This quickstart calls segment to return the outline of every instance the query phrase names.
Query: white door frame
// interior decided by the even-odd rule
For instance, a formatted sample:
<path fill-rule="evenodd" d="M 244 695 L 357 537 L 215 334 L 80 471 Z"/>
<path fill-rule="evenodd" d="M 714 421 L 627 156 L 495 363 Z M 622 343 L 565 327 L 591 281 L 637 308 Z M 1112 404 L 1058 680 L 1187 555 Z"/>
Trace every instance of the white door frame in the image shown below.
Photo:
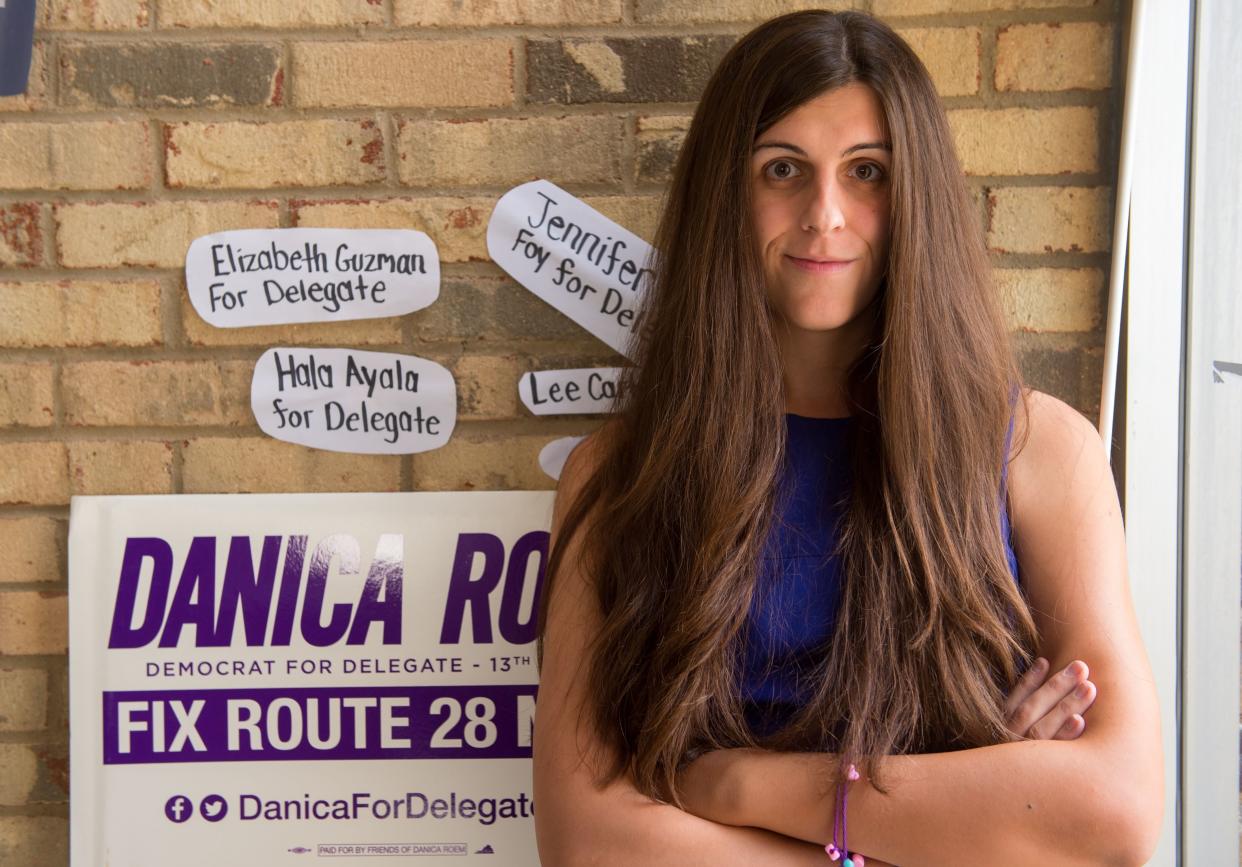
<path fill-rule="evenodd" d="M 1242 151 L 1242 62 L 1237 49 L 1242 40 L 1242 7 L 1234 0 L 1198 0 L 1195 26 L 1194 101 L 1190 182 L 1190 237 L 1187 282 L 1186 418 L 1183 534 L 1182 707 L 1181 853 L 1186 864 L 1237 864 L 1239 845 L 1239 653 L 1242 570 L 1242 301 L 1239 288 L 1242 262 L 1242 171 L 1237 162 Z"/>
<path fill-rule="evenodd" d="M 1124 450 L 1127 545 L 1134 600 L 1161 699 L 1166 801 L 1162 840 L 1150 864 L 1238 864 L 1240 582 L 1242 578 L 1242 296 L 1242 172 L 1236 158 L 1242 151 L 1242 64 L 1235 47 L 1242 42 L 1242 7 L 1234 0 L 1133 0 L 1140 39 L 1136 102 L 1127 281 Z"/>

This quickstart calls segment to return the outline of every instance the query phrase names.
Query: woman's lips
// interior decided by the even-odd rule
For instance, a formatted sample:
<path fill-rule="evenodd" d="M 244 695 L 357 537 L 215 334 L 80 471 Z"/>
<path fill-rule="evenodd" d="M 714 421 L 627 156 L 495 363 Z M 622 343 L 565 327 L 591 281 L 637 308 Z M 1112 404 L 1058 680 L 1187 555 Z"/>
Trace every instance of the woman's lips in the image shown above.
<path fill-rule="evenodd" d="M 804 259 L 786 254 L 787 258 L 796 266 L 804 270 L 815 273 L 833 273 L 845 270 L 856 260 L 838 260 L 818 261 L 811 259 Z"/>

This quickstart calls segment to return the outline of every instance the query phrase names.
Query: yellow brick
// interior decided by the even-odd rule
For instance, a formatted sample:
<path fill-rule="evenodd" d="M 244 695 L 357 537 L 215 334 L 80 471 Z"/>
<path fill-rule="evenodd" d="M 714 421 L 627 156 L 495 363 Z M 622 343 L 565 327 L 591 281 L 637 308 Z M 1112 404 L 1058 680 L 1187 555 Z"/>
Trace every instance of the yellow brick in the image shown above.
<path fill-rule="evenodd" d="M 994 251 L 1015 253 L 1107 252 L 1110 248 L 1113 189 L 1106 187 L 1085 188 L 1071 187 L 1023 187 L 1019 188 L 998 188 L 990 191 L 988 201 L 989 220 L 988 245 Z"/>
<path fill-rule="evenodd" d="M 684 134 L 690 128 L 692 121 L 692 115 L 644 115 L 637 118 L 636 128 L 639 133 L 650 132 L 677 131 Z"/>
<path fill-rule="evenodd" d="M 368 184 L 384 178 L 383 136 L 373 120 L 356 121 L 327 119 L 265 123 L 237 122 L 213 123 L 184 123 L 166 127 L 166 171 L 168 186 L 206 188 L 261 188 Z"/>
<path fill-rule="evenodd" d="M 424 198 L 399 198 L 364 201 L 291 201 L 295 224 L 300 227 L 414 229 L 425 233 L 435 242 L 441 262 L 491 261 L 486 249 L 486 231 L 495 199 L 487 198 L 428 197 Z M 650 242 L 660 215 L 660 199 L 656 196 L 589 196 L 581 198 L 584 202 Z"/>
<path fill-rule="evenodd" d="M 42 206 L 33 202 L 15 202 L 7 204 L 0 203 L 0 267 L 28 267 L 42 264 L 44 255 L 42 225 L 44 210 Z"/>
<path fill-rule="evenodd" d="M 149 0 L 47 0 L 40 4 L 39 27 L 54 30 L 133 30 L 147 27 L 149 15 Z"/>
<path fill-rule="evenodd" d="M 0 573 L 0 582 L 39 582 L 60 580 L 65 528 L 62 522 L 50 517 L 10 517 L 0 519 L 0 559 L 6 566 Z"/>
<path fill-rule="evenodd" d="M 6 863 L 17 865 L 68 865 L 69 824 L 67 819 L 47 816 L 0 816 L 0 852 L 6 856 Z"/>
<path fill-rule="evenodd" d="M 488 107 L 512 105 L 514 97 L 513 64 L 514 41 L 508 39 L 314 42 L 293 45 L 293 103 L 305 107 Z"/>
<path fill-rule="evenodd" d="M 806 0 L 637 0 L 636 20 L 642 23 L 662 23 L 667 24 L 713 22 L 759 23 L 766 19 L 789 12 L 805 9 L 845 9 L 855 5 L 845 0 L 829 0 L 825 2 L 810 2 Z"/>
<path fill-rule="evenodd" d="M 201 438 L 188 441 L 184 451 L 183 484 L 186 493 L 304 492 L 394 491 L 400 488 L 400 456 L 347 454 L 314 449 L 266 438 Z"/>
<path fill-rule="evenodd" d="M 944 13 L 963 13 L 1000 10 L 1041 9 L 1067 7 L 1089 7 L 1097 4 L 1099 0 L 873 0 L 872 12 L 878 16 L 882 17 Z"/>
<path fill-rule="evenodd" d="M 661 199 L 656 196 L 585 196 L 581 200 L 602 214 L 650 243 L 654 235 L 661 212 Z"/>
<path fill-rule="evenodd" d="M 60 123 L 0 123 L 0 151 L 6 158 L 0 161 L 0 187 L 16 190 L 40 189 L 92 190 L 131 189 L 149 186 L 151 178 L 148 162 L 148 125 L 142 122 L 103 122 Z"/>
<path fill-rule="evenodd" d="M 383 23 L 383 9 L 381 4 L 362 0 L 301 0 L 289 3 L 271 2 L 267 0 L 158 0 L 159 28 L 304 28 L 379 25 Z"/>
<path fill-rule="evenodd" d="M 19 364 L 0 364 L 0 428 L 11 427 L 46 427 L 51 425 L 54 419 L 53 400 L 53 368 L 51 364 L 23 363 Z"/>
<path fill-rule="evenodd" d="M 37 762 L 37 781 L 30 794 L 28 802 L 31 806 L 47 804 L 55 804 L 67 806 L 69 799 L 69 779 L 68 775 L 69 747 L 66 743 L 45 743 L 33 744 L 30 748 Z M 58 720 L 51 723 L 52 734 L 67 733 L 67 727 Z"/>
<path fill-rule="evenodd" d="M 531 368 L 530 359 L 516 355 L 491 356 L 470 355 L 462 357 L 450 366 L 457 384 L 458 394 L 458 420 L 509 419 L 523 414 L 518 393 L 518 383 L 522 375 Z"/>
<path fill-rule="evenodd" d="M 0 571 L 0 582 L 23 582 L 54 581 L 62 579 L 61 571 L 64 525 L 52 517 L 13 517 L 0 519 L 0 561 L 5 565 Z M 0 702 L 1 714 L 3 702 Z"/>
<path fill-rule="evenodd" d="M 47 724 L 47 673 L 40 669 L 19 669 L 0 668 L 0 731 L 32 731 L 41 729 Z"/>
<path fill-rule="evenodd" d="M 981 33 L 978 27 L 946 27 L 940 28 L 901 29 L 898 34 L 908 42 L 927 68 L 941 96 L 953 96 L 972 95 L 978 92 L 980 77 Z"/>
<path fill-rule="evenodd" d="M 365 201 L 291 201 L 295 222 L 298 227 L 412 229 L 424 232 L 435 242 L 441 262 L 490 261 L 486 247 L 486 230 L 496 198 L 492 197 L 429 197 L 425 198 L 400 198 Z"/>
<path fill-rule="evenodd" d="M 46 42 L 36 39 L 34 43 L 27 87 L 24 93 L 12 96 L 0 97 L 0 112 L 17 111 L 31 111 L 43 109 L 47 104 L 47 84 Z"/>
<path fill-rule="evenodd" d="M 229 229 L 278 227 L 279 215 L 275 202 L 193 201 L 166 201 L 155 203 L 72 203 L 58 205 L 55 210 L 58 229 L 57 238 L 60 262 L 67 267 L 100 268 L 134 266 L 182 268 L 189 243 L 198 236 Z"/>
<path fill-rule="evenodd" d="M 539 466 L 538 457 L 541 448 L 558 437 L 532 434 L 490 435 L 456 430 L 448 445 L 433 451 L 413 455 L 414 488 L 421 491 L 438 490 L 543 490 L 555 488 L 556 481 L 545 474 Z"/>
<path fill-rule="evenodd" d="M 1000 30 L 998 34 L 995 76 L 996 89 L 1003 91 L 1057 91 L 1075 89 L 1099 90 L 1109 88 L 1112 79 L 1114 34 L 1112 24 L 1098 22 L 1015 25 Z"/>
<path fill-rule="evenodd" d="M 623 120 L 619 117 L 579 115 L 567 117 L 498 118 L 468 121 L 432 121 L 406 120 L 399 129 L 399 171 L 401 183 L 412 186 L 450 185 L 455 186 L 486 185 L 507 186 L 542 177 L 558 184 L 593 182 L 619 184 L 621 176 L 621 149 L 625 134 Z"/>
<path fill-rule="evenodd" d="M 37 780 L 38 760 L 32 749 L 28 745 L 2 743 L 0 747 L 0 805 L 11 806 L 26 805 Z"/>
<path fill-rule="evenodd" d="M 182 297 L 182 325 L 189 343 L 198 346 L 249 346 L 265 348 L 276 345 L 296 346 L 309 345 L 343 346 L 358 345 L 396 345 L 402 342 L 402 317 L 322 323 L 232 328 L 218 328 L 203 321 L 186 297 Z"/>
<path fill-rule="evenodd" d="M 622 0 L 544 0 L 535 4 L 524 0 L 394 0 L 394 21 L 400 27 L 477 27 L 505 25 L 576 26 L 591 24 L 620 23 Z"/>
<path fill-rule="evenodd" d="M 635 145 L 636 180 L 640 183 L 649 183 L 666 186 L 671 177 L 672 170 L 683 143 L 691 122 L 691 117 L 682 115 L 658 115 L 654 116 L 641 116 L 637 119 Z"/>
<path fill-rule="evenodd" d="M 75 441 L 68 444 L 70 470 L 71 490 L 74 495 L 142 494 L 172 493 L 172 447 L 170 443 L 154 441 Z"/>
<path fill-rule="evenodd" d="M 62 505 L 68 502 L 69 490 L 67 453 L 64 444 L 59 442 L 0 442 L 0 504 Z"/>
<path fill-rule="evenodd" d="M 66 346 L 146 346 L 160 344 L 161 338 L 159 283 L 149 280 L 119 282 L 66 280 L 56 282 L 0 283 L 0 308 L 6 312 L 0 319 L 0 346 L 21 347 Z"/>
<path fill-rule="evenodd" d="M 249 389 L 253 366 L 249 361 L 95 361 L 66 364 L 61 373 L 65 420 L 71 425 L 138 426 L 250 425 L 254 424 L 249 405 Z"/>
<path fill-rule="evenodd" d="M 1012 175 L 1090 173 L 1099 171 L 1097 110 L 1091 107 L 1071 106 L 1054 108 L 966 109 L 950 111 L 948 115 L 964 171 L 970 175 Z"/>
<path fill-rule="evenodd" d="M 1105 279 L 1102 271 L 1094 268 L 1037 268 L 1033 269 L 1000 269 L 996 271 L 996 279 L 1009 326 L 1016 330 L 1031 332 L 1092 332 L 1100 325 L 1103 312 Z"/>
<path fill-rule="evenodd" d="M 62 591 L 37 592 L 33 591 L 13 591 L 0 593 L 0 655 L 63 654 L 67 648 L 67 595 Z"/>

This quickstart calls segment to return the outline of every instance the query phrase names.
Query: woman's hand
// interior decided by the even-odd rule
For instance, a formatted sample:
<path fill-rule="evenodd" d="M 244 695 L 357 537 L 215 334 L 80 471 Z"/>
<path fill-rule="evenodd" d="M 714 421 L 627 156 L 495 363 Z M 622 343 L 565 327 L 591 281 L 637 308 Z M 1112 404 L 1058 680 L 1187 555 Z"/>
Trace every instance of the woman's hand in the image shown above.
<path fill-rule="evenodd" d="M 1064 669 L 1045 679 L 1049 662 L 1041 657 L 1036 660 L 1015 686 L 1005 704 L 1005 712 L 1013 738 L 1074 740 L 1085 731 L 1086 723 L 1082 715 L 1096 698 L 1096 686 L 1087 679 L 1089 671 L 1085 662 L 1077 659 Z"/>

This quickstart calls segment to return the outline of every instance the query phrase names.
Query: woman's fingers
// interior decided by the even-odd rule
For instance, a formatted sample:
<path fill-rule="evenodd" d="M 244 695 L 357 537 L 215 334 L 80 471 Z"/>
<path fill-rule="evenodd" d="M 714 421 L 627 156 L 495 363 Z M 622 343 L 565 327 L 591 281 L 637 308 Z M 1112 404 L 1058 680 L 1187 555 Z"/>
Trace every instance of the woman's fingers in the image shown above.
<path fill-rule="evenodd" d="M 1035 739 L 1072 739 L 1082 733 L 1081 729 L 1068 736 L 1063 736 L 1062 731 L 1067 724 L 1073 722 L 1075 716 L 1081 716 L 1094 701 L 1096 694 L 1095 685 L 1090 681 L 1083 681 L 1069 694 L 1056 703 L 1051 710 L 1029 727 L 1027 737 Z M 1082 727 L 1085 729 L 1085 720 Z"/>
<path fill-rule="evenodd" d="M 1082 660 L 1076 660 L 1049 678 L 1041 685 L 1032 690 L 1028 679 L 1037 676 L 1030 672 L 1021 679 L 1006 703 L 1007 716 L 1010 730 L 1019 737 L 1051 738 L 1060 734 L 1062 726 L 1076 713 L 1081 714 L 1094 701 L 1095 687 L 1086 680 L 1089 670 Z"/>
<path fill-rule="evenodd" d="M 1068 740 L 1074 739 L 1081 735 L 1085 730 L 1086 724 L 1082 715 L 1076 713 L 1066 720 L 1053 739 Z"/>
<path fill-rule="evenodd" d="M 1035 660 L 1027 671 L 1019 680 L 1017 684 L 1008 697 L 1005 704 L 1004 709 L 1007 718 L 1011 718 L 1021 704 L 1043 683 L 1048 667 L 1048 661 L 1041 657 Z"/>
<path fill-rule="evenodd" d="M 1087 677 L 1088 671 L 1086 664 L 1080 660 L 1075 660 L 1064 668 L 1048 677 L 1034 690 L 1027 693 L 1020 701 L 1010 716 L 1011 729 L 1022 736 L 1056 706 L 1058 702 L 1070 694 Z"/>

